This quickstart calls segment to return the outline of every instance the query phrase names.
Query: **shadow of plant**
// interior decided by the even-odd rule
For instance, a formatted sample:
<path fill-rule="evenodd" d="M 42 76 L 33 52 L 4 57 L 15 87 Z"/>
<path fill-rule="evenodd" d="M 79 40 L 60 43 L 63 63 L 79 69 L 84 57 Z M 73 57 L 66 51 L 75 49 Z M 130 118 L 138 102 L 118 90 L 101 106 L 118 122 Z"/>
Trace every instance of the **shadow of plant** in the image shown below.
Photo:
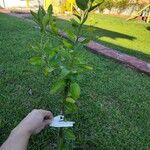
<path fill-rule="evenodd" d="M 145 28 L 148 29 L 146 30 L 150 31 L 150 26 L 149 26 Z"/>
<path fill-rule="evenodd" d="M 92 34 L 94 34 L 94 37 L 91 38 L 104 37 L 108 37 L 114 39 L 121 38 L 131 40 L 135 40 L 136 38 L 136 37 L 121 33 L 114 31 L 108 30 L 101 28 L 100 28 L 93 26 L 84 25 L 84 29 L 89 28 L 90 26 L 91 30 L 93 30 Z M 60 22 L 60 21 L 62 22 L 61 25 L 64 24 L 64 25 L 69 27 L 70 30 L 71 26 L 71 22 L 67 20 L 61 19 L 59 17 L 58 21 Z M 83 33 L 84 35 L 88 36 L 90 35 L 91 37 L 91 33 L 87 32 L 85 34 Z M 63 29 L 65 29 L 64 27 Z"/>

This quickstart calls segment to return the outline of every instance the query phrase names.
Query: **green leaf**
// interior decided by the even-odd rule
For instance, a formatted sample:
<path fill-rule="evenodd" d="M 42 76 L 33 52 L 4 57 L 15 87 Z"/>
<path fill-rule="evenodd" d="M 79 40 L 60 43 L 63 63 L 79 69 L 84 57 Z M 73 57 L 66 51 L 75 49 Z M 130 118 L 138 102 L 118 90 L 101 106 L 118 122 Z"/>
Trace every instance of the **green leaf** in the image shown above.
<path fill-rule="evenodd" d="M 36 56 L 31 58 L 30 57 L 29 63 L 31 63 L 33 65 L 41 65 L 45 63 L 43 59 L 40 57 Z"/>
<path fill-rule="evenodd" d="M 37 13 L 34 12 L 30 10 L 30 12 L 33 17 L 33 18 L 38 19 L 38 17 Z"/>
<path fill-rule="evenodd" d="M 65 129 L 64 131 L 65 139 L 69 140 L 73 140 L 73 142 L 76 138 L 72 130 L 70 129 Z"/>
<path fill-rule="evenodd" d="M 56 51 L 52 50 L 51 49 L 48 53 L 50 58 L 52 58 L 56 55 Z"/>
<path fill-rule="evenodd" d="M 66 102 L 73 103 L 75 103 L 75 100 L 70 97 L 69 96 L 66 100 Z"/>
<path fill-rule="evenodd" d="M 54 84 L 53 85 L 51 89 L 50 94 L 55 94 L 57 92 L 61 91 L 65 86 L 65 81 L 64 80 L 60 80 L 58 81 Z"/>
<path fill-rule="evenodd" d="M 70 50 L 69 53 L 74 53 L 74 50 Z"/>
<path fill-rule="evenodd" d="M 53 21 L 51 24 L 51 31 L 56 34 L 58 33 L 58 30 L 55 23 Z"/>
<path fill-rule="evenodd" d="M 41 6 L 39 6 L 38 13 L 38 19 L 39 25 L 41 29 L 41 33 L 42 32 L 44 31 L 43 26 L 43 22 L 42 24 L 43 18 L 43 17 L 46 15 L 42 13 L 44 13 L 42 9 L 41 10 Z"/>
<path fill-rule="evenodd" d="M 72 70 L 71 73 L 76 75 L 78 73 L 77 70 Z"/>
<path fill-rule="evenodd" d="M 73 27 L 77 28 L 79 25 L 79 23 L 74 19 L 70 19 L 71 22 Z"/>
<path fill-rule="evenodd" d="M 74 113 L 78 111 L 78 108 L 75 103 L 66 103 L 65 106 L 66 110 L 65 113 L 68 114 Z"/>
<path fill-rule="evenodd" d="M 50 17 L 53 13 L 53 7 L 51 3 L 48 8 L 47 12 L 49 15 Z"/>
<path fill-rule="evenodd" d="M 86 38 L 80 43 L 85 44 L 86 44 L 90 42 L 90 39 Z"/>
<path fill-rule="evenodd" d="M 36 13 L 32 11 L 30 11 L 30 12 L 32 16 L 34 21 L 38 24 L 39 24 L 38 16 L 37 13 Z"/>
<path fill-rule="evenodd" d="M 48 24 L 50 20 L 49 15 L 47 13 L 43 18 L 42 22 L 44 27 L 45 29 Z"/>
<path fill-rule="evenodd" d="M 57 34 L 58 33 L 58 29 L 54 26 L 51 26 L 51 29 L 53 33 Z"/>
<path fill-rule="evenodd" d="M 86 65 L 83 66 L 83 67 L 88 70 L 93 70 L 93 67 Z"/>
<path fill-rule="evenodd" d="M 63 79 L 71 72 L 69 70 L 63 67 L 60 75 L 60 78 Z"/>
<path fill-rule="evenodd" d="M 36 18 L 37 18 L 37 13 L 33 12 L 35 11 L 30 10 L 31 15 Z"/>
<path fill-rule="evenodd" d="M 105 1 L 102 1 L 102 2 L 95 5 L 91 7 L 88 11 L 89 12 L 90 12 L 95 9 L 103 3 Z"/>
<path fill-rule="evenodd" d="M 57 57 L 58 50 L 61 48 L 59 46 L 58 47 L 53 47 L 53 48 L 52 47 L 46 50 L 46 52 L 48 53 L 50 59 L 54 59 L 55 57 Z M 52 61 L 52 60 L 51 60 Z M 52 63 L 52 62 L 51 63 Z"/>
<path fill-rule="evenodd" d="M 43 15 L 44 17 L 42 10 L 41 11 L 41 6 L 39 6 L 38 13 L 38 18 L 41 23 L 42 23 Z"/>
<path fill-rule="evenodd" d="M 76 37 L 74 33 L 70 31 L 66 31 L 68 36 L 71 40 L 72 41 L 74 41 Z"/>
<path fill-rule="evenodd" d="M 66 40 L 63 40 L 63 43 L 65 47 L 70 49 L 73 48 L 73 45 Z"/>
<path fill-rule="evenodd" d="M 76 83 L 72 83 L 70 86 L 70 91 L 72 98 L 76 100 L 77 99 L 80 97 L 80 86 L 75 82 Z"/>
<path fill-rule="evenodd" d="M 83 25 L 85 23 L 88 17 L 88 13 L 83 20 L 82 23 Z"/>
<path fill-rule="evenodd" d="M 79 8 L 84 11 L 85 10 L 88 8 L 88 4 L 89 0 L 76 0 L 76 3 Z"/>
<path fill-rule="evenodd" d="M 43 16 L 47 15 L 46 14 L 46 12 L 42 6 L 40 6 L 40 9 Z"/>
<path fill-rule="evenodd" d="M 45 67 L 43 71 L 46 77 L 48 74 L 49 73 L 50 73 L 54 71 L 55 69 L 56 68 Z"/>

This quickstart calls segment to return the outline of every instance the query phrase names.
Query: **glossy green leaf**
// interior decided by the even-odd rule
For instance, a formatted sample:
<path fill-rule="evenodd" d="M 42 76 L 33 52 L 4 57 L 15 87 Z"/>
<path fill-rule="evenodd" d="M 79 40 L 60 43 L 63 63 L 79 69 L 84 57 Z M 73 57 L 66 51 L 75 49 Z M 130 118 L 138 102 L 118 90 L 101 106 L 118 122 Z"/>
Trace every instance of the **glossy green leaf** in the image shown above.
<path fill-rule="evenodd" d="M 88 44 L 90 41 L 90 39 L 86 38 L 80 43 L 84 44 Z"/>
<path fill-rule="evenodd" d="M 66 100 L 66 102 L 73 103 L 75 103 L 75 100 L 70 97 L 69 96 Z"/>
<path fill-rule="evenodd" d="M 46 14 L 46 12 L 42 6 L 40 6 L 40 10 L 43 16 L 47 15 Z"/>
<path fill-rule="evenodd" d="M 49 54 L 49 58 L 51 58 L 55 57 L 56 53 L 54 50 L 49 50 L 48 53 Z"/>
<path fill-rule="evenodd" d="M 37 19 L 38 18 L 37 13 L 36 13 L 31 10 L 30 11 L 31 15 L 35 18 Z"/>
<path fill-rule="evenodd" d="M 40 27 L 41 32 L 45 31 L 44 30 L 42 21 L 44 16 L 42 12 L 41 7 L 39 7 L 38 11 L 37 15 L 38 13 L 38 22 L 40 23 L 38 23 Z"/>
<path fill-rule="evenodd" d="M 39 7 L 38 12 L 38 18 L 41 23 L 42 23 L 42 19 L 44 15 L 43 14 L 41 8 L 42 7 Z"/>
<path fill-rule="evenodd" d="M 72 40 L 70 41 L 74 41 L 76 37 L 76 35 L 72 32 L 70 31 L 66 31 L 69 38 L 70 39 Z"/>
<path fill-rule="evenodd" d="M 79 25 L 79 23 L 74 19 L 69 20 L 71 21 L 72 25 L 72 26 L 77 28 Z"/>
<path fill-rule="evenodd" d="M 32 11 L 30 11 L 31 14 L 33 18 L 37 21 L 38 21 L 38 17 L 37 13 L 36 13 Z"/>
<path fill-rule="evenodd" d="M 82 22 L 83 25 L 86 21 L 88 17 L 88 13 L 84 18 Z"/>
<path fill-rule="evenodd" d="M 50 17 L 53 13 L 53 8 L 52 4 L 50 5 L 49 6 L 47 10 L 47 12 L 49 15 Z"/>
<path fill-rule="evenodd" d="M 31 58 L 30 57 L 29 63 L 31 63 L 33 65 L 39 65 L 44 64 L 44 60 L 40 57 L 36 56 Z"/>
<path fill-rule="evenodd" d="M 77 70 L 72 70 L 71 73 L 73 74 L 77 74 L 78 73 Z"/>
<path fill-rule="evenodd" d="M 76 0 L 76 3 L 78 7 L 82 10 L 86 10 L 88 8 L 88 4 L 89 0 Z"/>
<path fill-rule="evenodd" d="M 70 86 L 70 91 L 72 98 L 76 100 L 77 99 L 80 97 L 80 86 L 75 82 L 76 83 L 72 83 Z"/>
<path fill-rule="evenodd" d="M 68 69 L 64 68 L 63 67 L 60 75 L 61 80 L 62 79 L 64 79 L 70 72 Z"/>
<path fill-rule="evenodd" d="M 54 71 L 55 69 L 56 68 L 45 67 L 43 71 L 46 77 L 49 73 L 50 73 Z"/>
<path fill-rule="evenodd" d="M 66 103 L 65 106 L 66 110 L 65 111 L 66 114 L 69 114 L 74 113 L 78 111 L 78 108 L 76 104 L 74 103 Z"/>
<path fill-rule="evenodd" d="M 84 65 L 83 67 L 88 70 L 93 70 L 93 67 L 92 67 L 88 65 Z"/>
<path fill-rule="evenodd" d="M 73 48 L 73 45 L 66 40 L 63 40 L 63 43 L 66 48 Z"/>
<path fill-rule="evenodd" d="M 56 34 L 58 34 L 58 30 L 55 23 L 53 23 L 55 22 L 51 23 L 51 31 Z"/>
<path fill-rule="evenodd" d="M 56 92 L 60 92 L 65 86 L 65 81 L 64 80 L 60 80 L 58 81 L 54 84 L 53 85 L 50 91 L 51 94 L 55 94 Z"/>
<path fill-rule="evenodd" d="M 44 27 L 45 29 L 48 24 L 50 20 L 49 15 L 47 13 L 43 18 L 42 22 Z"/>

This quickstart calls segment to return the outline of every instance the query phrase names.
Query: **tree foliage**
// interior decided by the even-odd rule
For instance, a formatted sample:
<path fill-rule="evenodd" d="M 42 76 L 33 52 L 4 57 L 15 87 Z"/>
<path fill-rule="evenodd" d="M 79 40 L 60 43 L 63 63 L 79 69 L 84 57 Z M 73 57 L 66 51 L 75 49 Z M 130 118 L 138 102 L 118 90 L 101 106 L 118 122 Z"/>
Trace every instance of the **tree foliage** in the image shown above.
<path fill-rule="evenodd" d="M 40 28 L 41 34 L 41 39 L 39 43 L 32 47 L 35 52 L 35 57 L 30 58 L 29 62 L 33 65 L 36 65 L 41 67 L 43 71 L 44 75 L 48 76 L 49 74 L 54 72 L 57 76 L 56 80 L 50 88 L 50 93 L 55 94 L 62 93 L 63 99 L 61 103 L 61 108 L 60 113 L 66 117 L 67 119 L 67 115 L 75 113 L 78 109 L 77 103 L 80 96 L 80 86 L 78 82 L 78 77 L 82 74 L 87 71 L 91 71 L 92 67 L 90 66 L 80 58 L 77 52 L 79 45 L 83 45 L 89 42 L 89 40 L 85 39 L 79 44 L 79 39 L 81 35 L 82 28 L 88 17 L 89 12 L 90 12 L 100 5 L 103 2 L 97 3 L 99 4 L 94 3 L 94 0 L 76 0 L 76 5 L 82 10 L 80 11 L 76 10 L 76 13 L 74 14 L 75 18 L 71 19 L 72 27 L 76 30 L 76 34 L 69 31 L 67 33 L 68 37 L 73 41 L 71 41 L 58 36 L 59 30 L 56 25 L 56 20 L 53 14 L 53 8 L 51 4 L 46 12 L 40 5 L 37 13 L 32 11 L 31 12 L 33 19 L 37 24 Z M 58 148 L 62 149 L 64 141 L 63 137 L 63 129 L 61 128 L 59 132 L 59 139 Z M 60 42 L 59 46 L 52 43 L 50 36 L 51 36 Z M 69 137 L 74 137 L 73 132 L 72 134 L 70 130 L 66 133 L 71 136 Z M 49 35 L 48 30 L 50 31 L 50 35 Z"/>

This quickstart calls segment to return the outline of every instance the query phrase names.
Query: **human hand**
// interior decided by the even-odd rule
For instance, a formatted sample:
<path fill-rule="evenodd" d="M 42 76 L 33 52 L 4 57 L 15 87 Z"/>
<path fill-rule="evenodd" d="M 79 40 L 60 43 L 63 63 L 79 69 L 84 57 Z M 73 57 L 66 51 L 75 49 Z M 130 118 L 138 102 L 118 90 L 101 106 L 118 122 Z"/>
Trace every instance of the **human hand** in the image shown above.
<path fill-rule="evenodd" d="M 18 132 L 19 132 L 30 135 L 39 133 L 44 127 L 50 124 L 53 118 L 53 116 L 51 112 L 49 111 L 44 110 L 40 109 L 38 110 L 36 109 L 34 110 L 27 115 L 19 124 L 14 130 Z"/>
<path fill-rule="evenodd" d="M 46 125 L 50 124 L 53 118 L 52 112 L 39 109 L 40 110 L 34 110 L 25 117 L 19 124 L 15 129 L 13 129 L 7 140 L 6 140 L 0 148 L 0 150 L 11 150 L 9 149 L 16 150 L 26 150 L 27 148 L 28 143 L 31 135 L 34 134 L 39 133 Z"/>

